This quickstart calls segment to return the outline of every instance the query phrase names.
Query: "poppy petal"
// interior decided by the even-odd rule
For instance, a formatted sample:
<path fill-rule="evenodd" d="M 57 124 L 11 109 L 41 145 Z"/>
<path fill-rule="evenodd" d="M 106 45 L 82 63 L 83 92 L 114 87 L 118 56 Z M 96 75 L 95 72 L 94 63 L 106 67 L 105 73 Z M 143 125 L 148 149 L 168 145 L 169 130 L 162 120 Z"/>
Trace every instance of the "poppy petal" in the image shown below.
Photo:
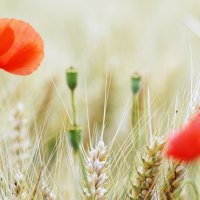
<path fill-rule="evenodd" d="M 177 160 L 190 161 L 192 161 L 198 159 L 200 156 L 200 115 L 196 115 L 187 125 L 180 130 L 179 130 L 169 139 L 168 144 L 168 148 L 166 154 L 169 157 L 171 157 Z"/>
<path fill-rule="evenodd" d="M 9 50 L 13 43 L 14 39 L 14 32 L 8 25 L 0 34 L 0 56 L 2 56 L 5 52 Z"/>
<path fill-rule="evenodd" d="M 38 33 L 34 30 L 32 26 L 25 22 L 20 20 L 14 19 L 0 19 L 0 25 L 4 23 L 4 29 L 9 26 L 12 30 L 14 34 L 14 40 L 11 45 L 8 49 L 8 42 L 7 45 L 6 43 L 7 47 L 4 47 L 7 51 L 4 50 L 3 55 L 0 55 L 0 67 L 6 71 L 7 71 L 14 74 L 21 75 L 25 75 L 30 74 L 38 68 L 44 56 L 44 45 L 42 39 Z M 0 41 L 0 43 L 4 39 L 5 39 L 5 35 L 3 39 L 2 37 Z"/>
<path fill-rule="evenodd" d="M 36 70 L 39 65 L 39 63 L 34 62 L 30 62 L 30 60 L 34 60 L 37 55 L 38 51 L 37 47 L 31 44 L 30 44 L 23 47 L 14 54 L 6 65 L 5 70 L 12 73 L 17 74 L 24 75 L 29 74 Z"/>

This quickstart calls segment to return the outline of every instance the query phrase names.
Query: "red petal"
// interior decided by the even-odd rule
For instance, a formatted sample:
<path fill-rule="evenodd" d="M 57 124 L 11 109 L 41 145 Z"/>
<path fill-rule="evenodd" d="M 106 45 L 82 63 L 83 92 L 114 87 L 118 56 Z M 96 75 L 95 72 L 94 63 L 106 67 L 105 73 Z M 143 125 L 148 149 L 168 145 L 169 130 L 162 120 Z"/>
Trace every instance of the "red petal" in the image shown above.
<path fill-rule="evenodd" d="M 178 131 L 175 135 L 170 138 L 168 144 L 168 149 L 166 153 L 168 157 L 173 157 L 174 159 L 186 161 L 190 161 L 195 160 L 200 157 L 200 116 L 198 115 L 197 115 L 182 129 Z"/>
<path fill-rule="evenodd" d="M 2 32 L 0 34 L 0 56 L 1 56 L 8 51 L 11 46 L 12 46 L 14 39 L 14 33 L 12 29 L 8 26 L 7 27 L 6 26 L 4 30 L 2 30 Z"/>
<path fill-rule="evenodd" d="M 0 54 L 0 67 L 5 70 L 11 73 L 19 75 L 26 75 L 31 73 L 36 70 L 39 66 L 44 56 L 44 45 L 42 39 L 38 33 L 33 29 L 33 27 L 28 24 L 27 23 L 20 20 L 12 19 L 0 19 L 0 23 L 1 31 L 3 28 L 5 32 L 6 28 L 6 27 L 10 27 L 14 34 L 14 40 L 9 47 L 9 42 L 6 43 L 6 47 L 2 47 L 4 50 L 3 55 Z M 4 39 L 8 37 L 4 33 L 3 37 L 0 37 L 0 42 L 4 41 Z M 10 40 L 11 36 L 9 36 Z M 9 41 L 8 38 L 7 41 Z"/>

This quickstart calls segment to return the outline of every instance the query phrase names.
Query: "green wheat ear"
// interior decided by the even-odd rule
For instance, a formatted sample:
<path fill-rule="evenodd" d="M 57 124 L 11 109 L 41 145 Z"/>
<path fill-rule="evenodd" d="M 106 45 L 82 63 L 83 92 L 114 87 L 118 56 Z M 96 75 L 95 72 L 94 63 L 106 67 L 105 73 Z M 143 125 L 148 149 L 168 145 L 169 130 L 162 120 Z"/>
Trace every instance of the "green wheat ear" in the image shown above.
<path fill-rule="evenodd" d="M 160 193 L 160 199 L 163 200 L 171 200 L 175 199 L 175 197 L 177 190 L 179 190 L 182 184 L 184 177 L 185 177 L 186 167 L 184 163 L 176 161 L 172 161 L 172 165 L 168 168 L 167 174 L 165 178 L 165 182 L 162 187 Z M 180 196 L 179 199 L 182 199 Z"/>
<path fill-rule="evenodd" d="M 152 198 L 157 179 L 159 174 L 161 162 L 162 160 L 162 153 L 165 143 L 159 138 L 155 138 L 152 144 L 146 146 L 145 155 L 142 159 L 142 163 L 140 167 L 140 168 L 137 169 L 137 176 L 135 180 L 135 184 L 132 185 L 132 189 L 130 191 L 129 196 L 131 200 L 148 200 Z"/>

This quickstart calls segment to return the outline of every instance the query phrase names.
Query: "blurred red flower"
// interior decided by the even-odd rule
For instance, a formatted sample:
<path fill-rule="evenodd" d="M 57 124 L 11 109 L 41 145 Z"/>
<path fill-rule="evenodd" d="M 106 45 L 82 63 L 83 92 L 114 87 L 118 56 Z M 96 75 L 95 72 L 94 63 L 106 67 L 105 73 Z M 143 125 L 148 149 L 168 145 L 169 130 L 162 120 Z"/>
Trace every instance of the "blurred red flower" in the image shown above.
<path fill-rule="evenodd" d="M 21 20 L 13 19 L 0 18 L 0 68 L 4 70 L 13 74 L 20 75 L 26 75 L 30 74 L 38 68 L 44 56 L 44 46 L 43 41 L 39 34 L 36 32 L 32 26 Z"/>
<path fill-rule="evenodd" d="M 175 132 L 175 134 L 170 138 L 169 139 L 168 144 L 168 148 L 166 154 L 169 157 L 171 157 L 177 160 L 185 161 L 187 162 L 195 160 L 200 157 L 200 114 L 196 115 L 181 129 Z"/>

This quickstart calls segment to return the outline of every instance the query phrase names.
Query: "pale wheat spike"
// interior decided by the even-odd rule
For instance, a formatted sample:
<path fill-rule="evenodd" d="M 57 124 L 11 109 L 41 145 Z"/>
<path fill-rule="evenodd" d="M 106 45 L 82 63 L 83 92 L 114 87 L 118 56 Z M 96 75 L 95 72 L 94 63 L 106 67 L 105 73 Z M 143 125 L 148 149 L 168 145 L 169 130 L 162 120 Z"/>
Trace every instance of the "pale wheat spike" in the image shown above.
<path fill-rule="evenodd" d="M 88 182 L 90 187 L 91 193 L 89 193 L 88 189 L 85 188 L 84 191 L 84 195 L 85 195 L 84 199 L 87 200 L 91 199 L 91 196 L 92 193 L 92 195 L 94 200 L 105 200 L 107 191 L 106 184 L 108 177 L 106 173 L 107 165 L 107 148 L 104 143 L 103 140 L 100 140 L 96 147 L 91 149 L 87 158 L 87 161 L 86 166 Z"/>
<path fill-rule="evenodd" d="M 175 199 L 175 195 L 177 190 L 180 189 L 182 183 L 185 175 L 186 170 L 186 166 L 182 163 L 177 161 L 172 161 L 172 165 L 169 168 L 166 176 L 164 185 L 163 186 L 161 189 L 160 194 L 160 200 L 171 200 Z M 182 199 L 181 197 L 178 199 Z"/>
<path fill-rule="evenodd" d="M 27 161 L 29 160 L 30 156 L 30 144 L 29 135 L 27 129 L 27 118 L 24 117 L 24 106 L 22 103 L 18 103 L 16 107 L 11 114 L 9 119 L 11 130 L 8 135 L 8 148 L 11 158 L 11 163 L 14 167 L 16 169 L 22 173 L 25 168 L 26 170 Z"/>
<path fill-rule="evenodd" d="M 27 170 L 30 157 L 30 144 L 29 135 L 27 129 L 27 118 L 24 117 L 24 104 L 22 103 L 18 103 L 16 107 L 11 113 L 9 120 L 11 130 L 8 133 L 8 140 L 7 145 L 8 147 L 8 151 L 10 158 L 11 169 L 14 169 L 14 174 L 12 171 L 12 175 L 11 188 L 12 192 L 15 197 L 21 197 L 22 199 L 26 198 L 26 193 L 24 192 L 25 172 Z"/>
<path fill-rule="evenodd" d="M 162 153 L 164 146 L 165 143 L 161 140 L 157 138 L 156 137 L 151 145 L 146 147 L 145 156 L 146 157 L 142 158 L 142 162 L 141 166 L 137 171 L 137 177 L 135 181 L 135 183 L 132 187 L 129 194 L 129 198 L 132 200 L 149 200 L 153 198 L 153 193 L 155 186 L 156 181 L 157 181 L 161 163 L 162 157 Z"/>

